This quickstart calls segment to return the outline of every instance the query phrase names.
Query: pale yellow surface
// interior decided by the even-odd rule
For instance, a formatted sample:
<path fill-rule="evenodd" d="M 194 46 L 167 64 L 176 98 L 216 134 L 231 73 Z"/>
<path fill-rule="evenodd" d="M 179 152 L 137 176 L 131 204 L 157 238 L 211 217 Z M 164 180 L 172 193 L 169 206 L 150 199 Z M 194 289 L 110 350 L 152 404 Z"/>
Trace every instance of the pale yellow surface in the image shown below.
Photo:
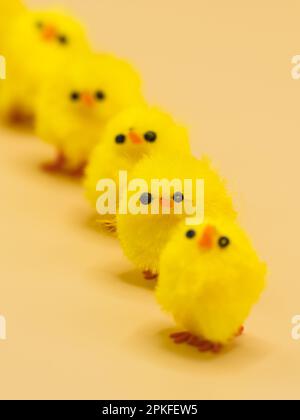
<path fill-rule="evenodd" d="M 88 222 L 90 214 L 80 186 L 59 178 L 52 178 L 38 171 L 38 163 L 50 156 L 48 147 L 25 135 L 1 130 L 0 147 L 1 234 L 0 295 L 0 313 L 6 317 L 8 340 L 0 343 L 0 398 L 128 398 L 132 399 L 197 398 L 299 398 L 300 372 L 300 342 L 291 340 L 291 318 L 300 311 L 300 293 L 299 244 L 300 238 L 299 159 L 300 83 L 291 79 L 291 57 L 300 53 L 300 2 L 295 0 L 217 0 L 65 0 L 66 4 L 87 23 L 95 44 L 132 60 L 143 73 L 148 97 L 168 109 L 191 126 L 193 151 L 209 153 L 230 182 L 240 209 L 240 218 L 253 237 L 270 270 L 268 291 L 248 322 L 245 337 L 237 341 L 233 349 L 216 358 L 203 357 L 193 349 L 173 346 L 167 338 L 167 332 L 174 327 L 172 320 L 159 311 L 151 290 L 125 259 L 116 241 L 98 233 Z M 29 4 L 52 3 L 35 0 Z"/>

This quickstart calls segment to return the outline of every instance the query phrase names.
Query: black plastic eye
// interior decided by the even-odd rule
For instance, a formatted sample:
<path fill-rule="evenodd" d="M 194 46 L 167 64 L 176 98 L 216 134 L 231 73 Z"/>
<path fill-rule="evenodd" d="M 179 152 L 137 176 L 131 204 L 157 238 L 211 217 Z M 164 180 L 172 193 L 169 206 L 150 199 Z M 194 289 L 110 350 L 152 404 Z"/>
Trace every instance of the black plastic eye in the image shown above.
<path fill-rule="evenodd" d="M 193 239 L 196 235 L 196 231 L 194 230 L 190 230 L 186 232 L 186 237 L 189 239 Z"/>
<path fill-rule="evenodd" d="M 58 37 L 59 44 L 60 43 L 64 45 L 68 44 L 68 38 L 66 36 L 62 35 Z"/>
<path fill-rule="evenodd" d="M 125 135 L 121 134 L 122 135 L 118 135 L 115 139 L 115 142 L 118 144 L 124 144 L 126 140 L 126 139 Z"/>
<path fill-rule="evenodd" d="M 149 193 L 143 193 L 140 198 L 140 202 L 144 205 L 150 205 L 152 201 L 152 195 Z"/>
<path fill-rule="evenodd" d="M 155 142 L 157 138 L 157 134 L 156 133 L 152 131 L 148 131 L 144 136 L 144 137 L 147 142 L 151 142 L 151 143 Z"/>
<path fill-rule="evenodd" d="M 106 97 L 105 93 L 102 91 L 97 91 L 95 95 L 96 99 L 100 101 L 104 100 Z"/>
<path fill-rule="evenodd" d="M 177 203 L 181 203 L 184 199 L 184 195 L 180 192 L 176 192 L 173 197 L 173 200 Z"/>
<path fill-rule="evenodd" d="M 218 243 L 220 248 L 227 248 L 230 244 L 230 239 L 226 237 L 222 237 L 220 238 Z"/>
<path fill-rule="evenodd" d="M 70 99 L 75 102 L 76 100 L 77 102 L 80 98 L 80 94 L 77 92 L 72 92 L 70 96 Z"/>

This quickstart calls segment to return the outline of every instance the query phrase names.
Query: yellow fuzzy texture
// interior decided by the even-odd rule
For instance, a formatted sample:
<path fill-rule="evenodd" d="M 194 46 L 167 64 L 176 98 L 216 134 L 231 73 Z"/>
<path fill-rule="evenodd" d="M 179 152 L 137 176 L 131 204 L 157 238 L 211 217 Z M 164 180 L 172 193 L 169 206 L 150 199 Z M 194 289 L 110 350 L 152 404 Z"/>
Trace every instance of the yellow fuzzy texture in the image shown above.
<path fill-rule="evenodd" d="M 1 10 L 0 17 L 0 54 L 3 54 L 3 41 L 6 35 L 8 29 L 12 22 L 12 20 L 16 18 L 16 16 L 25 10 L 25 8 L 21 0 L 0 0 L 0 12 Z"/>
<path fill-rule="evenodd" d="M 232 201 L 228 193 L 224 182 L 212 167 L 208 159 L 199 160 L 193 157 L 189 154 L 179 153 L 175 154 L 170 153 L 159 153 L 150 157 L 146 158 L 139 162 L 130 175 L 130 179 L 144 179 L 150 188 L 151 180 L 156 179 L 165 179 L 169 180 L 178 179 L 182 181 L 185 179 L 197 180 L 195 179 L 203 179 L 205 183 L 205 215 L 212 216 L 223 215 L 230 218 L 235 218 L 236 216 Z M 150 214 L 146 215 L 142 214 L 137 215 L 131 214 L 118 214 L 117 219 L 118 235 L 124 251 L 128 258 L 139 268 L 143 270 L 149 270 L 154 273 L 158 273 L 160 256 L 162 251 L 168 242 L 175 228 L 181 221 L 187 217 L 185 213 L 178 215 L 172 214 L 166 215 L 161 212 L 157 215 Z M 162 198 L 170 200 L 172 198 L 163 196 Z M 133 193 L 128 192 L 129 200 Z"/>
<path fill-rule="evenodd" d="M 70 66 L 62 71 L 48 83 L 42 91 L 38 101 L 37 122 L 37 134 L 46 142 L 51 144 L 64 153 L 68 161 L 68 167 L 73 168 L 88 160 L 93 149 L 102 138 L 103 131 L 108 121 L 116 114 L 126 108 L 143 102 L 140 77 L 134 69 L 128 63 L 113 56 L 90 53 L 80 56 L 77 60 L 73 60 Z M 86 91 L 93 99 L 99 90 L 106 95 L 104 100 L 96 101 L 92 107 L 88 107 L 81 101 L 71 101 L 72 91 L 81 94 Z"/>
<path fill-rule="evenodd" d="M 53 73 L 63 69 L 66 65 L 71 66 L 74 55 L 90 49 L 89 44 L 81 24 L 67 14 L 58 10 L 48 11 L 32 11 L 24 9 L 11 19 L 1 42 L 2 49 L 7 61 L 7 80 L 1 85 L 0 98 L 0 113 L 3 118 L 7 119 L 12 111 L 18 110 L 21 114 L 34 116 L 35 112 L 37 95 L 42 85 Z M 48 26 L 55 29 L 56 35 L 50 40 L 45 40 L 42 33 Z M 58 40 L 61 36 L 66 37 L 67 42 L 63 44 Z"/>
<path fill-rule="evenodd" d="M 167 152 L 169 150 L 188 153 L 190 150 L 188 133 L 186 129 L 175 122 L 171 116 L 156 108 L 145 105 L 136 107 L 129 108 L 123 111 L 111 120 L 104 131 L 100 144 L 96 147 L 91 156 L 86 173 L 85 185 L 86 195 L 95 209 L 99 193 L 96 189 L 98 181 L 102 179 L 110 179 L 114 180 L 119 190 L 119 171 L 129 171 L 143 158 L 159 151 L 163 151 Z M 154 143 L 145 141 L 145 134 L 150 131 L 156 133 L 157 138 Z M 98 215 L 98 219 L 106 224 L 108 220 L 115 221 L 115 215 Z M 141 144 L 136 144 L 131 141 L 129 137 L 132 131 L 141 139 Z M 126 136 L 125 142 L 121 144 L 116 143 L 116 137 L 120 135 Z M 117 209 L 119 204 L 118 196 L 117 198 Z"/>
<path fill-rule="evenodd" d="M 186 232 L 192 228 L 183 224 L 178 227 L 174 235 L 162 253 L 160 265 L 160 275 L 156 293 L 158 301 L 164 310 L 170 313 L 180 327 L 195 335 L 217 344 L 227 344 L 236 334 L 248 317 L 252 308 L 257 302 L 266 285 L 266 266 L 259 258 L 245 232 L 233 220 L 217 219 L 208 219 L 204 224 L 193 228 L 196 232 L 196 236 L 190 240 L 186 236 Z M 217 232 L 212 249 L 205 249 L 200 247 L 199 242 L 204 229 L 207 225 L 215 227 Z M 224 236 L 230 239 L 230 245 L 226 248 L 221 248 L 218 244 L 219 238 Z"/>

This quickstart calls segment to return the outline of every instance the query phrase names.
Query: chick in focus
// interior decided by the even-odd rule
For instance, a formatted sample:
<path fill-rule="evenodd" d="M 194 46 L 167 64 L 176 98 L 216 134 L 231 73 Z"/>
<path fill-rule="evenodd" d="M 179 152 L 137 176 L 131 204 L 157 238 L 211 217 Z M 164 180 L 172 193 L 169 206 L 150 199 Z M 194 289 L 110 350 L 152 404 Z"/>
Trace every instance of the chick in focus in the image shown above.
<path fill-rule="evenodd" d="M 7 63 L 7 79 L 1 84 L 0 97 L 0 115 L 4 122 L 15 125 L 19 124 L 32 126 L 35 118 L 37 96 L 43 83 L 56 72 L 72 64 L 73 56 L 90 49 L 85 33 L 80 23 L 67 14 L 59 11 L 31 11 L 16 5 L 14 15 L 10 14 L 10 18 L 7 21 L 1 42 L 1 53 L 5 56 Z M 5 12 L 11 0 L 4 7 Z"/>
<path fill-rule="evenodd" d="M 145 279 L 155 279 L 159 272 L 159 262 L 161 253 L 168 242 L 174 230 L 180 222 L 193 214 L 195 208 L 199 210 L 199 205 L 204 206 L 205 216 L 212 216 L 223 215 L 234 220 L 236 215 L 231 198 L 228 193 L 224 182 L 212 167 L 208 159 L 199 160 L 189 155 L 178 153 L 174 155 L 169 152 L 156 154 L 150 157 L 145 158 L 138 163 L 130 175 L 130 180 L 142 179 L 145 184 L 143 188 L 134 193 L 129 187 L 125 199 L 121 199 L 121 207 L 126 206 L 122 201 L 128 198 L 128 204 L 137 199 L 138 212 L 129 209 L 126 214 L 117 214 L 117 229 L 119 238 L 125 254 L 137 267 L 144 271 Z M 169 188 L 155 188 L 155 185 L 160 186 L 154 180 L 167 180 L 170 184 Z M 197 192 L 197 180 L 203 180 L 205 189 L 203 198 L 203 191 Z M 190 180 L 192 184 L 191 191 L 185 184 L 186 180 Z"/>
<path fill-rule="evenodd" d="M 97 185 L 99 180 L 108 179 L 113 180 L 118 190 L 119 188 L 119 172 L 124 171 L 128 172 L 143 158 L 159 151 L 163 151 L 166 153 L 170 150 L 179 153 L 190 153 L 189 140 L 187 130 L 175 122 L 171 116 L 158 109 L 144 105 L 142 106 L 129 108 L 123 111 L 111 120 L 104 131 L 100 144 L 94 150 L 91 156 L 87 169 L 85 183 L 86 195 L 95 209 L 101 192 L 97 191 Z M 115 231 L 116 223 L 116 214 L 102 214 L 98 209 L 98 217 L 100 222 L 110 230 Z M 117 214 L 119 203 L 118 194 L 116 200 L 116 212 Z"/>
<path fill-rule="evenodd" d="M 36 130 L 41 139 L 55 147 L 57 157 L 54 162 L 45 165 L 44 169 L 51 171 L 60 171 L 67 172 L 72 175 L 82 176 L 86 164 L 94 147 L 98 144 L 107 123 L 112 117 L 125 108 L 143 103 L 140 78 L 134 69 L 126 62 L 109 55 L 91 54 L 82 55 L 79 59 L 72 61 L 72 65 L 62 71 L 47 84 L 42 91 L 38 101 Z"/>
<path fill-rule="evenodd" d="M 187 331 L 174 334 L 171 336 L 175 343 L 180 344 L 185 343 L 194 346 L 203 352 L 218 352 L 234 338 L 242 332 L 242 328 L 252 309 L 259 299 L 266 285 L 266 265 L 260 260 L 249 239 L 243 230 L 233 220 L 219 219 L 207 219 L 204 224 L 193 227 L 187 227 L 184 223 L 180 226 L 162 253 L 160 264 L 160 276 L 156 293 L 158 301 L 164 310 L 171 314 L 179 326 Z"/>

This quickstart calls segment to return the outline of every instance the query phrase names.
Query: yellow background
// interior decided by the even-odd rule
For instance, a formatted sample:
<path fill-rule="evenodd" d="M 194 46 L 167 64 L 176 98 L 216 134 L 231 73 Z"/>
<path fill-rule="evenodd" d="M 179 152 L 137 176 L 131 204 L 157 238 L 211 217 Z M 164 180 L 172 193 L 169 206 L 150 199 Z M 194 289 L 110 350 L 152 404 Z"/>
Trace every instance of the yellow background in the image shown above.
<path fill-rule="evenodd" d="M 269 265 L 269 289 L 247 324 L 246 335 L 235 343 L 233 348 L 217 358 L 203 357 L 193 349 L 173 346 L 166 335 L 174 327 L 172 320 L 160 312 L 151 290 L 123 256 L 117 242 L 98 233 L 89 222 L 90 210 L 84 199 L 79 185 L 38 172 L 38 164 L 49 157 L 51 150 L 33 138 L 1 129 L 0 148 L 1 233 L 0 266 L 0 313 L 6 317 L 8 340 L 0 343 L 0 398 L 127 398 L 131 399 L 274 398 L 298 398 L 300 381 L 300 342 L 291 340 L 291 318 L 300 312 L 300 237 L 299 158 L 300 82 L 291 79 L 291 57 L 300 53 L 300 4 L 298 0 L 67 0 L 65 4 L 85 22 L 95 45 L 131 60 L 143 74 L 148 99 L 163 106 L 189 125 L 194 152 L 210 154 L 223 175 L 228 179 L 240 211 L 240 217 Z M 51 1 L 31 0 L 29 5 L 51 4 Z"/>

